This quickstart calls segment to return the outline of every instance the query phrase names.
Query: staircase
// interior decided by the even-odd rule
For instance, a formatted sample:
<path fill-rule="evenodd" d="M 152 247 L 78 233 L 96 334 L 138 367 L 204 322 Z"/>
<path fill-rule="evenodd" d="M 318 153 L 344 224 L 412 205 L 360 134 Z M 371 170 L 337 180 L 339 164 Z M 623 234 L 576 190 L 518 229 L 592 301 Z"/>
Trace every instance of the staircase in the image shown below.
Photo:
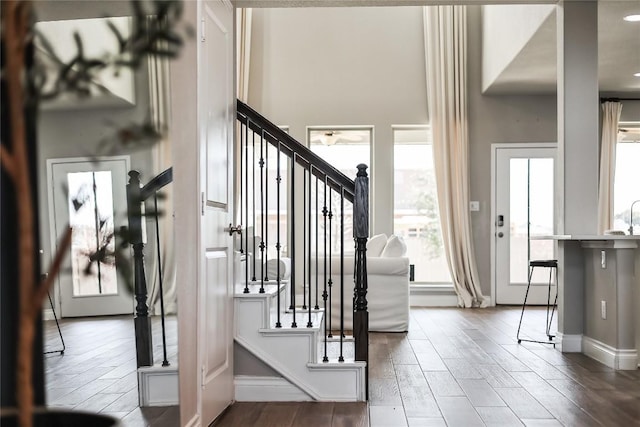
<path fill-rule="evenodd" d="M 239 232 L 235 246 L 240 251 L 242 260 L 236 275 L 234 336 L 236 343 L 277 372 L 282 377 L 252 383 L 254 395 L 273 399 L 331 401 L 367 401 L 368 323 L 367 301 L 366 244 L 368 233 L 368 178 L 365 165 L 357 165 L 357 176 L 353 181 L 244 103 L 237 101 L 238 132 L 235 156 L 239 182 L 237 218 L 236 224 L 243 224 L 242 228 L 230 227 L 231 232 Z M 136 307 L 135 326 L 140 402 L 141 407 L 178 404 L 177 364 L 168 364 L 164 328 L 164 312 L 162 318 L 163 363 L 154 363 L 151 323 L 146 303 L 147 289 L 143 260 L 142 205 L 145 200 L 156 200 L 156 193 L 172 181 L 172 170 L 168 169 L 141 187 L 139 172 L 131 171 L 127 189 L 130 242 L 133 248 Z M 344 270 L 345 244 L 355 243 L 354 274 L 333 276 L 332 262 L 338 262 L 340 274 Z M 344 298 L 353 298 L 353 324 L 345 331 Z M 273 389 L 287 390 L 284 394 L 275 397 Z M 276 269 L 269 268 L 269 263 L 275 263 Z"/>
<path fill-rule="evenodd" d="M 237 101 L 239 178 L 240 183 L 238 222 L 244 224 L 238 245 L 244 257 L 235 297 L 235 342 L 274 370 L 299 391 L 299 400 L 334 401 L 363 401 L 367 399 L 368 321 L 366 297 L 366 242 L 368 235 L 368 179 L 365 165 L 357 165 L 358 175 L 355 180 L 350 179 L 247 105 Z M 355 237 L 355 276 L 344 276 L 333 284 L 330 273 L 332 259 L 344 264 L 345 244 Z M 344 329 L 343 298 L 354 298 L 353 331 Z M 331 315 L 331 307 L 342 307 L 340 316 Z M 328 325 L 328 319 L 337 317 L 341 320 Z M 261 396 L 269 396 L 267 383 Z M 353 234 L 345 236 L 345 229 L 353 229 Z M 268 268 L 269 263 L 275 264 L 277 268 Z"/>
<path fill-rule="evenodd" d="M 235 301 L 235 338 L 236 342 L 274 369 L 285 379 L 300 390 L 312 400 L 323 401 L 366 401 L 366 391 L 365 380 L 366 362 L 354 361 L 354 339 L 345 337 L 343 341 L 343 361 L 339 361 L 339 341 L 325 341 L 323 333 L 324 327 L 324 310 L 312 310 L 310 323 L 314 326 L 305 326 L 309 320 L 307 312 L 302 315 L 298 314 L 296 320 L 300 327 L 291 327 L 294 318 L 293 311 L 288 310 L 281 313 L 281 327 L 276 327 L 277 293 L 283 294 L 286 290 L 286 284 L 265 286 L 263 294 L 259 292 L 260 285 L 251 284 L 249 293 L 245 293 L 242 286 L 237 289 Z M 327 360 L 323 362 L 325 342 L 327 346 Z"/>

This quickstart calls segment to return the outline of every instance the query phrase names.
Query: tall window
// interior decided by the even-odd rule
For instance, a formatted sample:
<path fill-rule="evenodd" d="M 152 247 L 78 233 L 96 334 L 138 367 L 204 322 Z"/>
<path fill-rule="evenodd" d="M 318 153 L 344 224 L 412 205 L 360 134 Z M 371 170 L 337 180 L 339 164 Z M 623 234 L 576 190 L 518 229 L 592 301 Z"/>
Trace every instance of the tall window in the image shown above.
<path fill-rule="evenodd" d="M 614 212 L 613 229 L 628 231 L 630 224 L 631 204 L 636 200 L 640 199 L 640 170 L 638 167 L 638 159 L 640 159 L 640 125 L 628 125 L 621 124 L 621 130 L 618 136 L 618 141 L 616 149 L 616 158 L 614 192 Z M 640 234 L 640 202 L 634 206 L 633 213 L 633 218 L 634 234 Z"/>
<path fill-rule="evenodd" d="M 357 171 L 356 166 L 361 163 L 371 165 L 371 146 L 372 128 L 321 128 L 315 127 L 308 130 L 308 137 L 310 149 L 351 179 L 355 179 Z M 331 191 L 330 209 L 334 216 L 331 227 L 331 235 L 332 251 L 336 254 L 340 247 L 340 224 L 339 220 L 340 210 L 340 197 L 338 193 Z M 344 232 L 345 252 L 354 252 L 353 241 L 352 221 L 353 211 L 351 202 L 344 201 Z M 320 206 L 323 201 L 319 201 Z M 315 211 L 315 206 L 311 209 Z M 321 210 L 321 206 L 317 209 Z"/>
<path fill-rule="evenodd" d="M 424 126 L 398 127 L 393 128 L 394 154 L 394 233 L 403 237 L 407 247 L 407 254 L 414 267 L 414 282 L 428 284 L 452 283 L 444 252 L 439 215 L 433 159 L 431 133 L 429 128 Z"/>

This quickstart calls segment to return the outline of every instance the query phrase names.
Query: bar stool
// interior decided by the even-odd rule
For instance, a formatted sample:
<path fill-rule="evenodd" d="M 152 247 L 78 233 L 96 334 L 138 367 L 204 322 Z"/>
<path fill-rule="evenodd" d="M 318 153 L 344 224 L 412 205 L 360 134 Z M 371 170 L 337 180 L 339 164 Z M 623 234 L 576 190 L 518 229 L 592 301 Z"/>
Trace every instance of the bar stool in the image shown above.
<path fill-rule="evenodd" d="M 555 335 L 551 335 L 550 328 L 557 305 L 558 291 L 557 287 L 558 279 L 557 260 L 531 260 L 529 263 L 529 272 L 528 283 L 517 332 L 517 339 L 519 344 L 523 341 L 528 342 L 532 342 L 544 344 L 551 344 L 555 347 L 555 342 L 552 341 Z M 549 268 L 548 296 L 547 303 L 547 307 L 546 334 L 548 338 L 548 341 L 542 341 L 526 339 L 523 339 L 519 336 L 524 313 L 531 284 L 533 273 L 535 267 Z M 552 281 L 552 274 L 555 269 L 556 295 L 552 306 L 550 298 Z"/>

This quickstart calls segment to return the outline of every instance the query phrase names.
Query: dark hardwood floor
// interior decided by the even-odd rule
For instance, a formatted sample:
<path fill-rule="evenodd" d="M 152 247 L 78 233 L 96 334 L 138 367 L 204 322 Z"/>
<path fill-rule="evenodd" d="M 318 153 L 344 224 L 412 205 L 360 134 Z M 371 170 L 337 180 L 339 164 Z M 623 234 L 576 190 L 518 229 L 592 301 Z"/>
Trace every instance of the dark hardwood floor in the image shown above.
<path fill-rule="evenodd" d="M 231 406 L 216 423 L 216 427 L 236 426 L 313 427 L 344 426 L 523 426 L 640 426 L 640 371 L 615 371 L 581 354 L 563 354 L 548 345 L 529 343 L 517 344 L 515 336 L 520 313 L 519 306 L 483 309 L 412 308 L 409 333 L 372 333 L 370 343 L 370 370 L 369 403 L 262 403 L 240 402 Z M 110 319 L 65 321 L 62 326 L 68 349 L 64 356 L 46 355 L 48 401 L 53 405 L 110 413 L 122 419 L 124 426 L 179 426 L 177 407 L 141 409 L 137 407 L 135 364 L 133 349 L 133 327 L 130 319 Z M 523 331 L 529 337 L 544 338 L 545 309 L 527 310 Z M 47 347 L 54 347 L 58 341 L 54 322 L 46 322 Z"/>
<path fill-rule="evenodd" d="M 46 388 L 47 406 L 104 413 L 111 415 L 121 420 L 125 427 L 175 427 L 179 425 L 179 411 L 177 406 L 167 407 L 139 408 L 138 401 L 133 316 L 113 316 L 75 319 L 65 319 L 60 322 L 63 337 L 66 347 L 64 354 L 56 353 L 45 354 Z M 167 327 L 168 359 L 171 363 L 177 363 L 177 324 L 175 316 L 168 316 L 166 323 Z M 45 351 L 62 349 L 57 329 L 54 321 L 45 321 L 44 325 L 45 343 Z M 159 317 L 152 317 L 152 323 L 154 350 L 154 361 L 162 362 L 162 352 Z"/>

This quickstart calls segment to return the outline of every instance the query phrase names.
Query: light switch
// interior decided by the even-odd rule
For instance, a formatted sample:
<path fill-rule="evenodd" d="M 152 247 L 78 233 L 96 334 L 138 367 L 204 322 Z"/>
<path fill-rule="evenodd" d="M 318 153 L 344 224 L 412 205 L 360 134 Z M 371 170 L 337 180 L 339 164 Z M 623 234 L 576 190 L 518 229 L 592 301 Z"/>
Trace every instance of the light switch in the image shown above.
<path fill-rule="evenodd" d="M 479 201 L 470 201 L 470 211 L 478 211 L 480 210 L 480 206 Z"/>

